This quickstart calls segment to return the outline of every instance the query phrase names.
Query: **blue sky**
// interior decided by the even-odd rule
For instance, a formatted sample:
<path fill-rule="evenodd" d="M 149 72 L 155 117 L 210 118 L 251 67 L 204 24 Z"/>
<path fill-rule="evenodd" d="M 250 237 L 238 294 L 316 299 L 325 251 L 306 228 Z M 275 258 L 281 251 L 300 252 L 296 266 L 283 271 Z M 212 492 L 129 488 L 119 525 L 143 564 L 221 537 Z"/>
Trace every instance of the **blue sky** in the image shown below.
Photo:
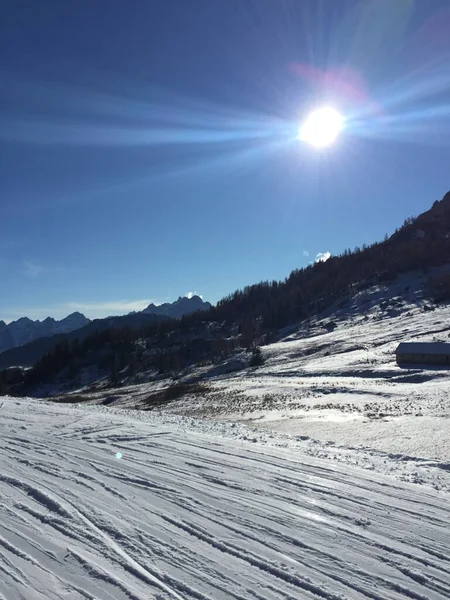
<path fill-rule="evenodd" d="M 92 317 L 126 312 L 195 291 L 213 303 L 236 289 L 261 280 L 283 279 L 293 269 L 306 265 L 320 253 L 335 253 L 378 240 L 401 224 L 406 217 L 423 211 L 450 189 L 448 136 L 450 132 L 449 7 L 447 0 L 374 0 L 330 2 L 326 0 L 171 0 L 158 1 L 80 0 L 71 3 L 53 0 L 4 1 L 0 29 L 0 278 L 0 319 L 62 317 L 77 309 Z M 320 151 L 296 139 L 299 127 L 309 110 L 322 105 L 335 106 L 346 118 L 345 128 L 334 146 Z"/>

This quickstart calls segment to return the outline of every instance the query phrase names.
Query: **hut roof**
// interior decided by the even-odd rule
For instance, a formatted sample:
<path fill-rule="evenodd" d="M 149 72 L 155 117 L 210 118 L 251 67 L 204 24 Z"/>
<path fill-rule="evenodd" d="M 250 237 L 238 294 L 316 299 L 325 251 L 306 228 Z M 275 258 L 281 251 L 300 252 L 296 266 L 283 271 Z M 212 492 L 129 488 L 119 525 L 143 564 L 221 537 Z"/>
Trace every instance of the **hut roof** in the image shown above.
<path fill-rule="evenodd" d="M 450 343 L 440 342 L 404 342 L 400 343 L 396 350 L 396 354 L 415 354 L 438 355 L 450 355 Z"/>

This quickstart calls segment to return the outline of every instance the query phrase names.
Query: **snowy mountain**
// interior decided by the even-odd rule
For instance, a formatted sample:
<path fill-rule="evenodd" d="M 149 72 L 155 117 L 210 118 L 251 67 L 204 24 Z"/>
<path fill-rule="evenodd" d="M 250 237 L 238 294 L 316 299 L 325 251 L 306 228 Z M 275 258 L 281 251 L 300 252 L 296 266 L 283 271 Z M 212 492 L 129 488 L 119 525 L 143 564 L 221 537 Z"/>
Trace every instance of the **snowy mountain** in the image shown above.
<path fill-rule="evenodd" d="M 34 321 L 26 317 L 21 318 L 8 324 L 0 320 L 0 352 L 26 344 L 42 337 L 49 337 L 58 334 L 68 333 L 84 326 L 91 321 L 82 314 L 78 312 L 74 312 L 65 318 L 59 321 L 49 317 L 42 321 L 38 320 Z"/>
<path fill-rule="evenodd" d="M 200 311 L 206 311 L 211 308 L 211 304 L 202 300 L 197 294 L 191 297 L 179 297 L 174 303 L 166 303 L 159 305 L 151 304 L 141 312 L 148 314 L 153 314 L 164 315 L 172 318 L 179 319 L 184 315 L 192 314 L 192 313 Z"/>
<path fill-rule="evenodd" d="M 267 435 L 206 420 L 178 419 L 161 414 L 106 409 L 93 406 L 74 407 L 16 398 L 1 399 L 0 495 L 0 598 L 44 600 L 61 598 L 109 600 L 141 599 L 170 600 L 368 600 L 445 600 L 450 588 L 450 574 L 448 557 L 450 509 L 447 495 L 422 482 L 409 484 L 400 475 L 409 462 L 386 454 L 374 469 L 354 467 L 350 459 L 363 451 L 355 448 L 347 462 L 340 461 L 340 448 L 316 444 L 317 454 L 312 456 L 305 442 L 290 445 L 283 436 Z"/>

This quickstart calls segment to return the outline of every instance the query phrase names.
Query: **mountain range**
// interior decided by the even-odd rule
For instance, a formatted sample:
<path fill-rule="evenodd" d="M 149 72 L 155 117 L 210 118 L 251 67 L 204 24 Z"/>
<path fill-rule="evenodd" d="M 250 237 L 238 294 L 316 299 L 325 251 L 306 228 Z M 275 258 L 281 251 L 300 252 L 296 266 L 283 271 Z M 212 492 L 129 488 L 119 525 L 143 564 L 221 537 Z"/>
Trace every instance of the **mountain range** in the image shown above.
<path fill-rule="evenodd" d="M 75 312 L 59 321 L 49 317 L 42 321 L 34 321 L 26 317 L 21 318 L 8 324 L 0 320 L 0 353 L 32 343 L 41 338 L 50 338 L 55 335 L 66 334 L 82 329 L 81 335 L 84 335 L 84 331 L 91 332 L 92 329 L 99 330 L 113 326 L 126 326 L 130 320 L 134 325 L 140 322 L 138 315 L 155 315 L 159 317 L 178 319 L 185 315 L 200 311 L 210 310 L 211 306 L 210 302 L 205 302 L 199 296 L 181 297 L 172 303 L 166 303 L 159 305 L 151 304 L 145 309 L 138 313 L 131 313 L 122 317 L 109 317 L 92 321 L 79 312 Z M 91 323 L 95 324 L 94 328 L 85 328 Z"/>
<path fill-rule="evenodd" d="M 450 253 L 450 192 L 440 201 L 436 201 L 429 210 L 416 217 L 408 217 L 401 227 L 383 241 L 350 250 L 344 250 L 342 254 L 304 268 L 295 270 L 283 281 L 264 281 L 237 291 L 224 298 L 214 307 L 197 296 L 185 298 L 158 306 L 151 304 L 141 312 L 124 316 L 96 320 L 70 333 L 47 337 L 0 353 L 0 369 L 14 365 L 31 366 L 65 338 L 70 343 L 76 339 L 80 342 L 100 331 L 128 328 L 134 332 L 124 334 L 124 338 L 144 339 L 157 358 L 162 343 L 164 350 L 164 366 L 155 361 L 154 368 L 160 371 L 185 365 L 201 354 L 203 360 L 216 354 L 221 356 L 239 347 L 248 349 L 271 338 L 281 329 L 309 319 L 337 303 L 347 301 L 370 287 L 394 281 L 398 276 L 409 272 L 427 276 L 426 293 L 429 302 L 450 302 L 450 269 L 435 271 L 439 267 L 448 266 Z M 197 348 L 176 347 L 183 335 L 197 337 L 198 346 L 203 350 L 210 331 L 224 325 L 229 328 L 221 331 L 222 339 L 202 354 Z M 84 345 L 86 352 L 98 341 L 92 338 Z M 180 324 L 175 320 L 190 312 L 190 317 Z M 111 352 L 109 337 L 105 343 L 105 352 Z M 167 320 L 159 330 L 157 322 Z M 83 356 L 83 360 L 89 362 L 90 356 Z M 131 362 L 135 359 L 131 350 Z M 237 339 L 230 343 L 231 336 Z M 127 366 L 123 357 L 123 367 Z"/>
<path fill-rule="evenodd" d="M 64 334 L 83 327 L 91 321 L 82 314 L 78 312 L 74 312 L 63 319 L 59 321 L 49 317 L 42 321 L 36 320 L 34 321 L 27 317 L 20 318 L 7 324 L 3 321 L 0 321 L 0 352 L 2 352 L 31 342 L 41 337 L 50 337 L 57 334 Z"/>

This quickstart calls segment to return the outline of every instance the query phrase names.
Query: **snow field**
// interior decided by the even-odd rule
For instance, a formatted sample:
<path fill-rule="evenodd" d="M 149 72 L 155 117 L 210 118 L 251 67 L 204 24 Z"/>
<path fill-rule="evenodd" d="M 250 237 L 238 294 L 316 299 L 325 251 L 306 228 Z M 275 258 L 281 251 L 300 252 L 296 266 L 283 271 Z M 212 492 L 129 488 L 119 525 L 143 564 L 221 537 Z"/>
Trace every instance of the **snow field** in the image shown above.
<path fill-rule="evenodd" d="M 450 510 L 447 494 L 427 486 L 412 485 L 390 476 L 309 455 L 295 445 L 283 447 L 285 437 L 264 445 L 261 438 L 243 440 L 243 426 L 224 425 L 207 433 L 207 426 L 193 420 L 122 410 L 108 410 L 92 406 L 74 407 L 23 399 L 4 398 L 0 404 L 0 597 L 7 599 L 181 599 L 310 599 L 436 600 L 450 597 Z M 237 428 L 239 436 L 230 436 Z"/>

